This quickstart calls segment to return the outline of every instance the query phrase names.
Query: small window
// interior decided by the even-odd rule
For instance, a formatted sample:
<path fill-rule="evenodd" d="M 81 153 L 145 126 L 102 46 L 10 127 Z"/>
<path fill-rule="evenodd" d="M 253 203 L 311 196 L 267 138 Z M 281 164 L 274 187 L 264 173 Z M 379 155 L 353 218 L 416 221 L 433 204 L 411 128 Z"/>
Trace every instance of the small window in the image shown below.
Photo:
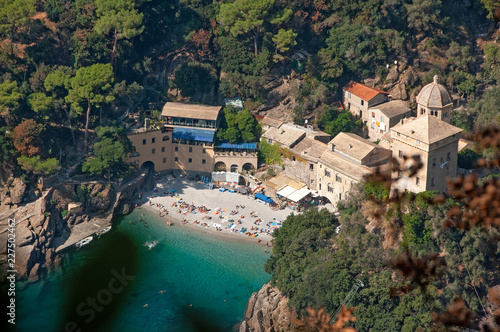
<path fill-rule="evenodd" d="M 342 196 L 340 192 L 339 194 L 339 200 L 343 199 L 342 198 Z"/>
<path fill-rule="evenodd" d="M 431 181 L 431 186 L 434 186 L 436 184 L 434 182 L 435 178 L 432 178 Z"/>
<path fill-rule="evenodd" d="M 167 158 L 163 158 L 163 163 L 166 163 L 167 162 Z"/>
<path fill-rule="evenodd" d="M 372 112 L 372 116 L 374 119 L 375 115 L 375 112 Z"/>
<path fill-rule="evenodd" d="M 450 158 L 450 152 L 448 152 L 447 155 L 447 159 L 449 162 Z"/>
<path fill-rule="evenodd" d="M 175 157 L 174 160 L 176 162 L 178 162 L 178 157 Z"/>
<path fill-rule="evenodd" d="M 152 143 L 155 143 L 155 138 L 152 138 Z"/>
<path fill-rule="evenodd" d="M 192 152 L 192 147 L 189 147 L 189 152 Z"/>
<path fill-rule="evenodd" d="M 328 192 L 333 193 L 334 190 L 332 186 L 331 187 L 329 183 L 327 186 L 327 190 Z"/>
<path fill-rule="evenodd" d="M 382 115 L 381 118 L 380 122 L 383 123 L 384 123 L 384 118 Z"/>
<path fill-rule="evenodd" d="M 418 186 L 420 184 L 420 180 L 419 177 L 416 177 L 416 185 Z"/>
<path fill-rule="evenodd" d="M 206 154 L 206 150 L 204 147 L 202 150 L 203 155 L 204 154 Z"/>
<path fill-rule="evenodd" d="M 163 139 L 163 141 L 168 141 L 169 140 L 169 136 L 164 136 Z"/>
<path fill-rule="evenodd" d="M 433 161 L 432 166 L 436 166 L 436 158 L 434 158 Z"/>
<path fill-rule="evenodd" d="M 155 154 L 155 149 L 153 147 L 152 152 L 152 154 Z"/>
<path fill-rule="evenodd" d="M 311 184 L 315 183 L 314 182 L 313 178 L 312 180 L 311 178 Z"/>
<path fill-rule="evenodd" d="M 176 145 L 175 149 L 176 153 L 178 151 L 178 147 Z"/>
<path fill-rule="evenodd" d="M 192 158 L 189 158 L 188 161 L 188 163 L 192 163 Z"/>
<path fill-rule="evenodd" d="M 321 190 L 321 183 L 319 183 L 319 190 Z"/>
<path fill-rule="evenodd" d="M 146 145 L 146 139 L 143 139 L 143 145 Z"/>
<path fill-rule="evenodd" d="M 312 164 L 310 164 L 309 167 L 310 170 L 313 170 L 314 169 L 314 165 Z"/>
<path fill-rule="evenodd" d="M 364 106 L 364 100 L 361 100 L 361 106 Z"/>
<path fill-rule="evenodd" d="M 206 160 L 204 159 L 202 159 L 202 164 L 206 164 Z"/>
<path fill-rule="evenodd" d="M 348 99 L 351 99 L 351 93 L 348 93 Z"/>
<path fill-rule="evenodd" d="M 400 149 L 398 154 L 401 159 L 403 157 L 403 153 Z"/>
<path fill-rule="evenodd" d="M 296 161 L 296 160 L 295 156 L 292 156 L 292 161 Z"/>
<path fill-rule="evenodd" d="M 338 174 L 336 174 L 336 181 L 340 183 L 342 183 L 342 179 L 340 175 Z"/>
<path fill-rule="evenodd" d="M 162 147 L 161 150 L 161 152 L 165 152 L 165 147 Z"/>
<path fill-rule="evenodd" d="M 331 174 L 329 170 L 325 169 L 325 176 L 330 178 L 331 176 Z"/>

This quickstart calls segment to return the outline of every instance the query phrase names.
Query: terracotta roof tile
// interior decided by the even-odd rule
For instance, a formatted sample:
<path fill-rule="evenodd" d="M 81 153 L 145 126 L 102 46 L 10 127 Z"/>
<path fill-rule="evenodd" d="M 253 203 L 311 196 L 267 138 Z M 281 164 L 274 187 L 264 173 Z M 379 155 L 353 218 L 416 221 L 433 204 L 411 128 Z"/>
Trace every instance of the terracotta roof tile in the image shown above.
<path fill-rule="evenodd" d="M 362 99 L 363 100 L 368 101 L 372 99 L 380 93 L 388 95 L 388 92 L 374 88 L 368 86 L 358 82 L 350 81 L 344 88 L 344 90 Z"/>

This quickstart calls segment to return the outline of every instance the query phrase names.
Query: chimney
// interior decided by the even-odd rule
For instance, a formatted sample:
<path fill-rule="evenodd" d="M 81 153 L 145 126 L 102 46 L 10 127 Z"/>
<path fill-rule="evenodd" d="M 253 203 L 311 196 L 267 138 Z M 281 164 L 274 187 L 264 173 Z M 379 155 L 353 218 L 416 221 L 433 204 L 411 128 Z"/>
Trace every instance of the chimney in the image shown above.
<path fill-rule="evenodd" d="M 150 120 L 149 118 L 145 118 L 145 130 L 147 131 L 150 126 Z"/>

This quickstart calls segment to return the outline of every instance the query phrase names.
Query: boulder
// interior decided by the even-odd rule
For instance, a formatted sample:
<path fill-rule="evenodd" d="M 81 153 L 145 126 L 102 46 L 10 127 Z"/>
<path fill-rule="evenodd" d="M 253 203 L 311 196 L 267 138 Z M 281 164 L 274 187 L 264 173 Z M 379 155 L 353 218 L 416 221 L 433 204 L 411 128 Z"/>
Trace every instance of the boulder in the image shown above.
<path fill-rule="evenodd" d="M 391 83 L 397 82 L 399 77 L 398 69 L 397 66 L 391 66 L 391 67 L 388 74 L 386 78 L 386 82 Z"/>
<path fill-rule="evenodd" d="M 29 281 L 34 282 L 39 280 L 39 275 L 38 275 L 40 268 L 40 263 L 36 263 L 31 270 L 29 274 Z"/>
<path fill-rule="evenodd" d="M 84 220 L 82 216 L 78 216 L 75 218 L 74 225 L 77 225 L 83 222 Z"/>
<path fill-rule="evenodd" d="M 261 288 L 258 293 L 253 293 L 247 305 L 245 312 L 245 319 L 239 326 L 239 332 L 259 332 L 282 331 L 298 331 L 298 327 L 295 325 L 294 320 L 298 315 L 288 308 L 288 298 L 281 293 L 276 287 L 271 287 L 268 283 Z M 309 331 L 306 329 L 302 328 L 301 331 Z"/>
<path fill-rule="evenodd" d="M 121 202 L 118 208 L 118 209 L 117 213 L 121 215 L 126 215 L 130 213 L 131 212 L 131 208 L 130 204 L 122 202 Z"/>
<path fill-rule="evenodd" d="M 33 243 L 34 238 L 32 233 L 28 227 L 28 221 L 24 221 L 16 225 L 16 247 L 19 248 L 27 245 Z"/>
<path fill-rule="evenodd" d="M 409 67 L 402 75 L 399 82 L 404 84 L 408 87 L 414 87 L 418 85 L 420 81 L 420 77 L 416 71 L 413 67 Z"/>
<path fill-rule="evenodd" d="M 19 204 L 22 202 L 25 192 L 26 188 L 26 184 L 20 179 L 22 178 L 15 178 L 13 182 L 12 183 L 12 187 L 13 187 L 10 191 L 10 195 L 12 202 L 12 204 Z"/>
<path fill-rule="evenodd" d="M 104 188 L 104 190 L 97 193 L 96 194 L 96 195 L 92 197 L 90 203 L 92 207 L 98 210 L 106 210 L 109 208 L 115 197 L 115 191 L 111 188 Z M 94 190 L 91 191 L 94 192 Z"/>
<path fill-rule="evenodd" d="M 28 278 L 29 272 L 37 262 L 40 256 L 40 250 L 33 245 L 27 245 L 25 246 L 16 248 L 16 255 L 15 268 L 20 276 L 23 278 Z"/>
<path fill-rule="evenodd" d="M 389 93 L 392 97 L 393 100 L 407 100 L 408 98 L 408 96 L 406 92 L 406 86 L 404 83 L 400 83 L 396 85 L 389 91 Z"/>

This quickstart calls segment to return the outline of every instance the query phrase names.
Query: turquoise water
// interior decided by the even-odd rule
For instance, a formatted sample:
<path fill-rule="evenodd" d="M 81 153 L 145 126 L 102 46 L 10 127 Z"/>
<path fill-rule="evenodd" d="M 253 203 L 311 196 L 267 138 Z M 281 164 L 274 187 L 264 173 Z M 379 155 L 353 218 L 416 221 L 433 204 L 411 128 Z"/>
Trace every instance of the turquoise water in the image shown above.
<path fill-rule="evenodd" d="M 262 248 L 254 245 L 231 242 L 180 226 L 166 227 L 164 221 L 153 215 L 142 216 L 143 210 L 120 219 L 111 231 L 81 250 L 64 255 L 62 268 L 17 292 L 17 331 L 154 331 L 231 331 L 232 327 L 241 320 L 249 297 L 270 279 L 262 269 L 267 257 Z M 154 240 L 158 241 L 158 245 L 150 250 L 143 243 Z M 146 223 L 138 221 L 141 216 Z M 24 286 L 19 283 L 18 290 Z"/>

